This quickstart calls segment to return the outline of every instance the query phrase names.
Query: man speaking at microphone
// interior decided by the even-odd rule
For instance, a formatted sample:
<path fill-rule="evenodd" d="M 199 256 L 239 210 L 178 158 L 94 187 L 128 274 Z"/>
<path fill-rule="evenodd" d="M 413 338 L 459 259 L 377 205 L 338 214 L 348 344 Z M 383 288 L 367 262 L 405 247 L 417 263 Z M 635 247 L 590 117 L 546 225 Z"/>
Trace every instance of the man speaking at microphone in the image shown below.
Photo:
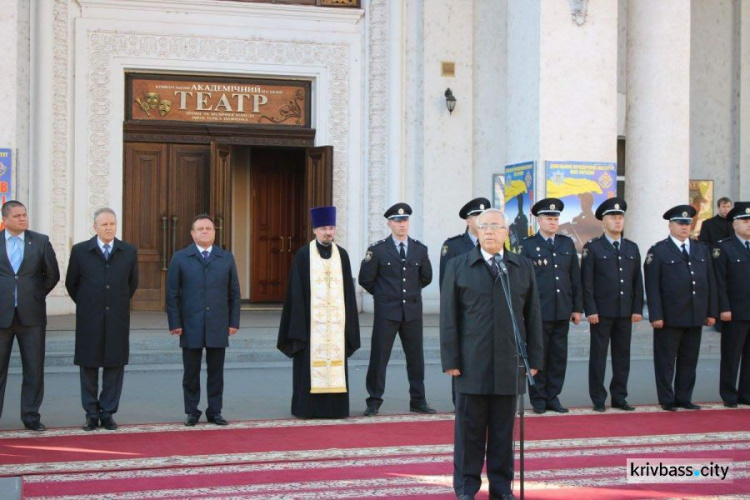
<path fill-rule="evenodd" d="M 525 257 L 504 251 L 504 243 L 508 236 L 508 228 L 504 214 L 495 208 L 481 212 L 477 220 L 479 246 L 451 260 L 448 264 L 441 290 L 440 334 L 442 367 L 444 372 L 455 377 L 456 395 L 454 461 L 454 489 L 459 499 L 473 499 L 481 485 L 481 475 L 486 451 L 490 498 L 515 499 L 511 492 L 513 477 L 513 434 L 516 397 L 524 391 L 526 380 L 522 361 L 518 359 L 513 324 L 503 285 L 509 283 L 510 297 L 521 340 L 526 344 L 531 375 L 542 369 L 543 357 L 542 321 L 532 261 Z"/>

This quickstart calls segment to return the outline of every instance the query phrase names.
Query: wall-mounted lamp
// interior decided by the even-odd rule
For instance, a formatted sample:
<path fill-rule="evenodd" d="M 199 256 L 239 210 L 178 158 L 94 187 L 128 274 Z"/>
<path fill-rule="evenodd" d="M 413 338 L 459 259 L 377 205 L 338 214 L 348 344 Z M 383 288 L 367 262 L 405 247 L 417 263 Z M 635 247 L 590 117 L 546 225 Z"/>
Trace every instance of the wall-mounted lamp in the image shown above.
<path fill-rule="evenodd" d="M 453 110 L 455 109 L 456 103 L 456 99 L 449 87 L 445 92 L 446 106 L 450 114 L 452 114 Z"/>

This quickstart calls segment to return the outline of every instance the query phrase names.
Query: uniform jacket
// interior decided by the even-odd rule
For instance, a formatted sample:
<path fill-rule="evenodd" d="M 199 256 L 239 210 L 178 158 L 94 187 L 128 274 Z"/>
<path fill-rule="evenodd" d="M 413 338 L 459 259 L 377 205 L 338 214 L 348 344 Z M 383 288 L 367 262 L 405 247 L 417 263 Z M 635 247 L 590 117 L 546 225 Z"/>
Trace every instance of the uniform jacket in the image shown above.
<path fill-rule="evenodd" d="M 733 222 L 716 214 L 715 216 L 703 222 L 699 236 L 699 240 L 707 244 L 712 248 L 716 246 L 720 240 L 722 240 L 734 235 Z"/>
<path fill-rule="evenodd" d="M 467 394 L 513 395 L 523 391 L 526 383 L 522 373 L 516 374 L 517 367 L 515 340 L 510 314 L 507 306 L 501 278 L 493 279 L 479 247 L 471 251 L 456 257 L 449 262 L 441 295 L 440 332 L 442 370 L 459 369 L 462 375 L 455 378 L 456 391 Z M 542 321 L 534 270 L 530 259 L 505 251 L 504 261 L 508 270 L 513 308 L 521 337 L 526 342 L 530 368 L 543 369 L 543 354 Z"/>
<path fill-rule="evenodd" d="M 719 242 L 717 248 L 712 250 L 718 292 L 719 312 L 732 311 L 732 321 L 750 321 L 750 253 L 739 240 L 736 236 L 732 236 Z"/>
<path fill-rule="evenodd" d="M 644 270 L 649 313 L 649 321 L 663 320 L 665 325 L 671 327 L 695 327 L 704 325 L 708 317 L 718 318 L 718 301 L 714 270 L 709 252 L 708 245 L 698 241 L 691 241 L 689 261 L 684 259 L 680 249 L 668 238 L 657 243 L 650 248 L 644 264 Z"/>
<path fill-rule="evenodd" d="M 66 288 L 71 298 L 76 304 L 76 336 L 74 364 L 87 367 L 113 367 L 128 364 L 129 350 L 130 300 L 137 289 L 138 281 L 137 250 L 133 246 L 117 239 L 113 241 L 109 261 L 106 261 L 99 247 L 96 236 L 91 239 L 74 245 L 71 251 L 65 283 Z"/>
<path fill-rule="evenodd" d="M 180 347 L 193 349 L 206 347 L 219 348 L 228 347 L 228 327 L 239 328 L 240 306 L 240 289 L 235 261 L 232 254 L 214 245 L 206 262 L 195 243 L 174 254 L 170 263 L 167 278 L 166 304 L 170 331 L 181 327 L 184 331 L 180 337 Z"/>
<path fill-rule="evenodd" d="M 552 321 L 569 320 L 572 312 L 583 313 L 583 305 L 579 263 L 575 245 L 572 239 L 563 235 L 556 235 L 554 239 L 554 245 L 552 249 L 542 235 L 538 233 L 522 240 L 521 254 L 532 261 L 536 275 L 537 287 L 539 291 L 541 311 L 543 321 Z"/>
<path fill-rule="evenodd" d="M 584 246 L 581 265 L 584 308 L 586 316 L 597 314 L 603 317 L 618 318 L 625 318 L 635 314 L 642 314 L 644 301 L 643 276 L 641 270 L 641 257 L 637 244 L 622 237 L 619 255 L 612 244 L 603 235 L 591 240 Z"/>
<path fill-rule="evenodd" d="M 442 287 L 443 280 L 447 263 L 454 257 L 470 251 L 477 246 L 470 237 L 467 230 L 466 232 L 447 239 L 442 246 L 441 253 L 439 275 L 439 286 Z"/>
<path fill-rule="evenodd" d="M 415 239 L 408 238 L 408 247 L 406 261 L 402 264 L 399 252 L 394 243 L 391 236 L 370 246 L 361 265 L 358 280 L 360 285 L 374 297 L 375 315 L 381 318 L 396 321 L 404 320 L 409 321 L 422 317 L 422 303 L 421 290 L 432 282 L 432 268 L 429 260 L 427 247 Z"/>
<path fill-rule="evenodd" d="M 46 297 L 59 281 L 60 274 L 56 256 L 48 236 L 28 230 L 24 231 L 24 256 L 17 275 L 13 271 L 6 248 L 5 229 L 0 234 L 0 328 L 7 328 L 11 325 L 16 307 L 14 297 L 16 286 L 18 293 L 18 304 L 17 308 L 20 321 L 24 326 L 46 326 L 47 322 L 46 307 Z"/>

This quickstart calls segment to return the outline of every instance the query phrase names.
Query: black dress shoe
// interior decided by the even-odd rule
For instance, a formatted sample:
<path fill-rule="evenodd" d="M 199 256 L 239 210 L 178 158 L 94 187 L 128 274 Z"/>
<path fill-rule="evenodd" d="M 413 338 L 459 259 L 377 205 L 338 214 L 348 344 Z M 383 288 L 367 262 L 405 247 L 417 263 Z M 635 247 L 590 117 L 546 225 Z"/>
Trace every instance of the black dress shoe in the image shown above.
<path fill-rule="evenodd" d="M 666 411 L 676 411 L 677 409 L 675 405 L 676 404 L 665 404 L 661 405 L 661 408 Z"/>
<path fill-rule="evenodd" d="M 738 402 L 739 405 L 750 405 L 750 400 L 747 400 L 739 399 Z"/>
<path fill-rule="evenodd" d="M 47 429 L 45 425 L 38 421 L 37 422 L 25 423 L 24 422 L 24 427 L 29 430 L 40 432 L 48 430 Z"/>
<path fill-rule="evenodd" d="M 616 404 L 612 404 L 612 408 L 616 408 L 625 411 L 635 411 L 635 407 L 630 405 L 626 402 L 621 402 L 623 403 Z"/>
<path fill-rule="evenodd" d="M 546 412 L 546 408 L 538 407 L 533 407 L 533 412 L 537 414 L 543 414 Z"/>
<path fill-rule="evenodd" d="M 184 425 L 190 427 L 194 426 L 198 423 L 199 419 L 200 416 L 198 415 L 189 414 L 186 419 Z"/>
<path fill-rule="evenodd" d="M 90 418 L 87 418 L 85 424 L 81 427 L 85 431 L 92 431 L 98 428 L 99 420 L 98 418 L 92 418 L 94 417 Z"/>
<path fill-rule="evenodd" d="M 728 402 L 724 402 L 723 405 L 728 408 L 737 408 L 738 406 L 738 404 L 736 403 Z"/>
<path fill-rule="evenodd" d="M 108 418 L 102 418 L 101 421 L 101 425 L 104 429 L 109 430 L 116 430 L 118 427 L 118 425 L 111 416 Z"/>
<path fill-rule="evenodd" d="M 422 403 L 410 404 L 410 411 L 412 412 L 426 414 L 436 414 L 436 410 L 432 408 L 425 402 L 420 402 Z"/>
<path fill-rule="evenodd" d="M 229 422 L 220 414 L 215 414 L 217 415 L 207 416 L 207 418 L 208 422 L 213 423 L 216 425 L 223 426 L 229 425 Z"/>
<path fill-rule="evenodd" d="M 474 495 L 462 494 L 457 497 L 457 500 L 473 500 L 475 499 Z"/>
<path fill-rule="evenodd" d="M 377 405 L 373 404 L 368 404 L 366 409 L 364 412 L 364 416 L 369 417 L 377 415 L 379 411 L 379 407 Z"/>
<path fill-rule="evenodd" d="M 569 412 L 568 408 L 563 407 L 559 402 L 551 404 L 547 403 L 547 409 L 558 413 L 567 413 Z"/>
<path fill-rule="evenodd" d="M 690 410 L 698 410 L 702 408 L 698 405 L 696 405 L 691 402 L 687 402 L 685 403 L 676 403 L 675 406 Z"/>
<path fill-rule="evenodd" d="M 598 412 L 605 412 L 605 406 L 603 405 L 594 405 L 593 407 L 593 411 Z"/>

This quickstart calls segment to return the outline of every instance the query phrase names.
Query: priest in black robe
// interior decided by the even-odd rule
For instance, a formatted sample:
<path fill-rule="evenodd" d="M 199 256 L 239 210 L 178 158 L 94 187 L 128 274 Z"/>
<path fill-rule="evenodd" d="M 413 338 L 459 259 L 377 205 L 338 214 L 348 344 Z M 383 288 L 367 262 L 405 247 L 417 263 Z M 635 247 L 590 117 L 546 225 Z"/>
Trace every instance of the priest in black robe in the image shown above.
<path fill-rule="evenodd" d="M 360 346 L 360 333 L 354 285 L 348 252 L 334 243 L 336 219 L 336 207 L 319 207 L 310 210 L 315 240 L 297 251 L 290 277 L 279 329 L 277 348 L 293 360 L 293 389 L 291 411 L 294 416 L 301 418 L 345 418 L 349 416 L 348 370 L 347 360 Z"/>

